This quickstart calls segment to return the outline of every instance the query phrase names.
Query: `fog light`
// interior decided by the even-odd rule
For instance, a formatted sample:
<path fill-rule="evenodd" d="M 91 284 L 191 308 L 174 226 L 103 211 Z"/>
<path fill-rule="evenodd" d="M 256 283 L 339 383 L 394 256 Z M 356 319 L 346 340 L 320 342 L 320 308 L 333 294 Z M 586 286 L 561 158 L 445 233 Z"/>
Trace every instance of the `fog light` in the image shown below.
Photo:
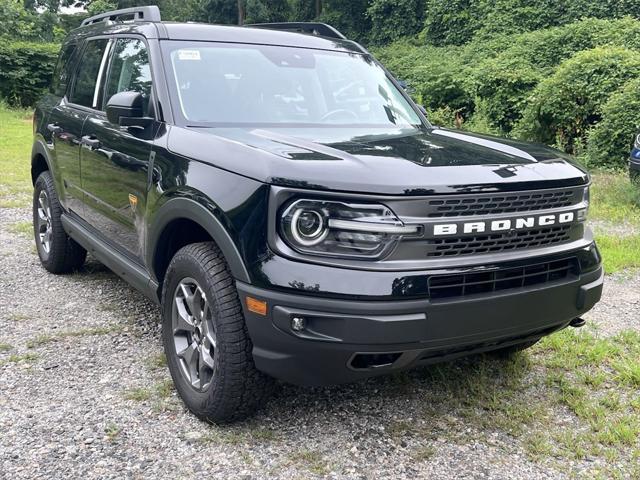
<path fill-rule="evenodd" d="M 306 327 L 306 319 L 302 317 L 293 317 L 291 321 L 291 326 L 292 330 L 299 332 L 305 329 Z"/>

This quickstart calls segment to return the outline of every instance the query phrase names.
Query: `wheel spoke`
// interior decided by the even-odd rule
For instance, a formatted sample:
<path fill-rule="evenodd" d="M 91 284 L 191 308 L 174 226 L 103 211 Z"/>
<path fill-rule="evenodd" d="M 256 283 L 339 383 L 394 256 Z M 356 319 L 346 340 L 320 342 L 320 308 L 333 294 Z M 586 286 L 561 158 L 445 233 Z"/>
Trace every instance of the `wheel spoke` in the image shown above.
<path fill-rule="evenodd" d="M 212 328 L 209 320 L 202 322 L 202 326 L 203 336 L 206 341 L 208 345 L 215 349 L 216 347 L 216 338 L 215 333 Z"/>
<path fill-rule="evenodd" d="M 204 293 L 200 287 L 196 287 L 193 297 L 193 303 L 192 314 L 197 323 L 202 319 L 203 311 L 202 305 L 202 301 L 204 297 Z"/>
<path fill-rule="evenodd" d="M 203 346 L 200 350 L 200 362 L 201 368 L 204 364 L 205 365 L 211 370 L 213 370 L 214 366 L 214 360 L 209 349 L 204 344 Z"/>
<path fill-rule="evenodd" d="M 188 366 L 192 376 L 197 370 L 198 353 L 196 344 L 193 342 L 183 350 L 177 353 L 178 356 L 183 359 Z"/>
<path fill-rule="evenodd" d="M 193 300 L 194 298 L 194 294 L 192 290 L 191 292 L 190 286 L 181 281 L 180 286 L 184 300 L 184 301 L 190 312 L 193 316 L 193 310 L 194 304 Z"/>
<path fill-rule="evenodd" d="M 176 313 L 174 316 L 174 334 L 178 332 L 192 332 L 196 329 L 192 323 L 192 318 L 188 313 L 185 307 L 184 300 L 177 297 L 175 298 L 176 308 Z"/>
<path fill-rule="evenodd" d="M 38 209 L 42 210 L 43 215 L 48 215 L 47 197 L 45 193 L 43 192 L 42 191 L 39 197 L 39 204 L 40 208 Z"/>

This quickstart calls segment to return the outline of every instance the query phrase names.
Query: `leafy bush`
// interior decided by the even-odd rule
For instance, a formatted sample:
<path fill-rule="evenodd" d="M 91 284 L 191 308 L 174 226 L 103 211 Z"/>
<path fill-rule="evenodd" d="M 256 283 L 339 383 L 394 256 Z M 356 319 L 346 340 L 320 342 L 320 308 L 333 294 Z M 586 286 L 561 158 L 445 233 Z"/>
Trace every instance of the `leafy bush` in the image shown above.
<path fill-rule="evenodd" d="M 424 29 L 422 37 L 427 43 L 438 46 L 449 45 L 461 45 L 470 41 L 479 26 L 475 13 L 472 9 L 474 4 L 473 0 L 429 0 L 427 6 L 427 10 Z"/>
<path fill-rule="evenodd" d="M 636 79 L 626 84 L 623 89 L 613 94 L 602 108 L 602 121 L 595 126 L 589 134 L 588 141 L 587 157 L 589 164 L 605 167 L 621 168 L 626 165 L 635 136 L 640 130 L 640 79 Z"/>
<path fill-rule="evenodd" d="M 556 0 L 428 0 L 426 18 L 422 37 L 427 43 L 438 46 L 451 45 L 462 45 L 474 39 L 486 39 L 497 35 L 514 34 L 573 23 L 584 18 L 618 19 L 627 16 L 640 17 L 640 2 L 636 0 L 568 0 L 560 2 Z"/>
<path fill-rule="evenodd" d="M 502 56 L 497 58 L 490 59 L 480 64 L 472 73 L 475 82 L 474 91 L 476 98 L 477 115 L 482 115 L 486 120 L 487 124 L 502 133 L 509 133 L 513 127 L 520 119 L 523 111 L 527 105 L 530 93 L 536 86 L 542 78 L 535 66 L 519 57 Z"/>
<path fill-rule="evenodd" d="M 372 0 L 367 10 L 367 15 L 371 20 L 371 31 L 370 38 L 373 43 L 382 44 L 397 40 L 403 37 L 413 36 L 419 32 L 422 28 L 425 10 L 425 4 L 424 0 Z"/>
<path fill-rule="evenodd" d="M 518 130 L 526 137 L 534 140 L 556 145 L 569 153 L 580 154 L 585 144 L 589 128 L 599 122 L 602 117 L 602 108 L 610 96 L 629 80 L 640 75 L 640 52 L 618 47 L 598 47 L 577 54 L 560 65 L 553 75 L 541 82 L 533 93 Z"/>
<path fill-rule="evenodd" d="M 48 87 L 56 64 L 59 48 L 58 44 L 20 42 L 8 43 L 0 43 L 0 97 L 6 99 L 9 104 L 16 106 L 32 106 Z"/>

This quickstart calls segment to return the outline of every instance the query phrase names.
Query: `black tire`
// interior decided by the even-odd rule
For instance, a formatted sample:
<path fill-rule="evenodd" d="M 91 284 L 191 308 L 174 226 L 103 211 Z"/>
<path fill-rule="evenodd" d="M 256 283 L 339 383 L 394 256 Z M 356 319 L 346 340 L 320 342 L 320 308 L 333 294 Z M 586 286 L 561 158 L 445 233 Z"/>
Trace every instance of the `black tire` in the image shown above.
<path fill-rule="evenodd" d="M 50 272 L 56 274 L 68 273 L 80 269 L 85 262 L 87 251 L 67 235 L 62 226 L 61 217 L 63 211 L 58 199 L 53 179 L 49 171 L 44 171 L 38 177 L 34 185 L 33 208 L 33 215 L 34 237 L 38 254 L 43 267 Z M 45 220 L 41 216 L 41 198 L 43 194 L 48 208 Z M 40 234 L 46 234 L 49 242 L 44 242 Z"/>
<path fill-rule="evenodd" d="M 253 346 L 246 327 L 240 301 L 230 272 L 222 254 L 213 242 L 190 244 L 177 252 L 171 261 L 165 277 L 162 294 L 163 340 L 168 366 L 178 393 L 190 411 L 203 420 L 215 423 L 225 423 L 241 419 L 251 414 L 265 402 L 273 387 L 273 380 L 257 370 L 253 361 L 252 350 Z M 180 315 L 178 311 L 186 312 L 193 321 L 179 324 L 190 329 L 177 328 L 175 315 Z M 192 370 L 186 359 L 185 351 L 190 349 L 197 358 Z M 211 354 L 207 358 L 213 365 L 209 378 L 209 367 L 203 356 L 203 350 Z M 201 288 L 193 291 L 193 295 L 183 295 L 185 286 Z M 212 325 L 214 341 L 206 341 Z M 191 330 L 191 326 L 198 324 L 196 317 L 201 317 L 200 326 Z M 188 297 L 195 306 L 186 308 Z M 211 326 L 204 328 L 205 322 L 210 322 Z"/>
<path fill-rule="evenodd" d="M 508 359 L 512 357 L 519 352 L 523 351 L 531 347 L 536 344 L 540 340 L 534 340 L 506 347 L 489 352 L 489 355 L 499 358 L 504 359 Z"/>

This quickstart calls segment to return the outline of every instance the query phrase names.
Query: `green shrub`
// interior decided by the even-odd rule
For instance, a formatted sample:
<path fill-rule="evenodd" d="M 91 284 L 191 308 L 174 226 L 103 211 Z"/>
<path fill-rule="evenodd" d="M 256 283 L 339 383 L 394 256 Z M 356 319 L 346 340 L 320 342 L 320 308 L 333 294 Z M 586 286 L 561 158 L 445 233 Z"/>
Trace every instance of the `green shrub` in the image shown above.
<path fill-rule="evenodd" d="M 436 46 L 451 45 L 461 45 L 466 43 L 471 40 L 475 32 L 479 27 L 477 16 L 473 10 L 473 0 L 429 0 L 427 4 L 427 11 L 423 35 L 424 40 L 428 43 Z"/>
<path fill-rule="evenodd" d="M 640 2 L 636 0 L 566 0 L 561 2 L 556 0 L 428 0 L 426 17 L 422 37 L 426 43 L 439 46 L 464 44 L 474 39 L 484 39 L 499 35 L 510 35 L 569 24 L 584 18 L 617 19 L 625 16 L 640 17 Z"/>
<path fill-rule="evenodd" d="M 587 152 L 588 163 L 600 167 L 622 168 L 626 165 L 635 136 L 640 130 L 640 79 L 636 79 L 626 84 L 623 89 L 613 94 L 602 108 L 602 121 L 597 124 L 589 134 Z"/>
<path fill-rule="evenodd" d="M 599 122 L 602 116 L 602 108 L 610 96 L 629 80 L 640 75 L 640 52 L 618 47 L 600 47 L 580 52 L 560 65 L 555 73 L 541 82 L 530 97 L 530 102 L 516 131 L 526 138 L 550 144 L 554 144 L 568 153 L 578 154 L 582 153 L 590 127 Z"/>
<path fill-rule="evenodd" d="M 472 74 L 475 82 L 476 112 L 484 118 L 490 127 L 507 135 L 520 119 L 527 104 L 530 93 L 541 80 L 541 75 L 534 65 L 518 57 L 502 56 L 485 61 L 473 70 Z"/>
<path fill-rule="evenodd" d="M 378 44 L 385 44 L 399 39 L 403 37 L 414 36 L 422 29 L 425 6 L 425 0 L 372 0 L 367 10 L 367 15 L 371 21 L 371 31 L 370 38 L 373 43 Z"/>
<path fill-rule="evenodd" d="M 6 99 L 9 104 L 15 106 L 32 106 L 49 86 L 60 46 L 56 44 L 20 42 L 0 42 L 0 98 Z"/>

